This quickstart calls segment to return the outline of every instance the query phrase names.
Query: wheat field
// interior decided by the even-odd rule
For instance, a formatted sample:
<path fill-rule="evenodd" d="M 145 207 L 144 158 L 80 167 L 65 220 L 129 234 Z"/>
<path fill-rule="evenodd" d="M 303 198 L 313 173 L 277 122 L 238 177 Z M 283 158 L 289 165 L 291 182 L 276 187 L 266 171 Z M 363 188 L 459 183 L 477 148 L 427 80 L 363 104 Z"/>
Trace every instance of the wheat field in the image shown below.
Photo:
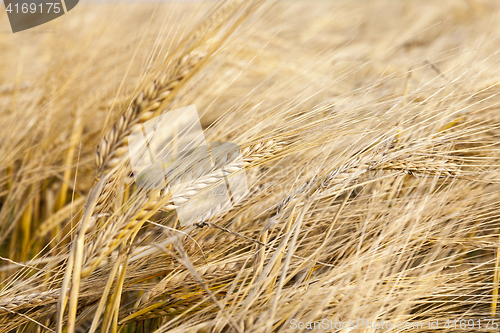
<path fill-rule="evenodd" d="M 108 2 L 83 1 L 68 14 L 41 26 L 12 35 L 4 6 L 0 12 L 0 332 L 392 332 L 498 332 L 500 264 L 500 29 L 500 4 L 493 0 L 398 0 L 293 1 L 227 0 L 223 1 Z M 237 144 L 249 193 L 225 211 L 200 211 L 198 224 L 181 225 L 179 204 L 168 190 L 138 187 L 129 155 L 129 134 L 161 114 L 195 104 L 206 141 Z M 192 180 L 178 196 L 186 203 L 198 199 L 201 189 L 212 188 L 228 180 L 216 170 Z M 226 155 L 219 164 L 230 162 Z"/>

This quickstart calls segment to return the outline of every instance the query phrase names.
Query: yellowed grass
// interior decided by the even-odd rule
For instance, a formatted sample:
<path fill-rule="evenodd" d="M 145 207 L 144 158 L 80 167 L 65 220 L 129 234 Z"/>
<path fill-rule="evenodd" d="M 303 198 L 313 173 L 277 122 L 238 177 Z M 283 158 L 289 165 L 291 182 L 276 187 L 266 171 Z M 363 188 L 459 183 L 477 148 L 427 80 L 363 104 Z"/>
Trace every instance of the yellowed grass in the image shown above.
<path fill-rule="evenodd" d="M 498 49 L 500 13 L 497 2 L 484 0 L 414 1 L 377 0 L 267 2 L 234 0 L 223 2 L 106 3 L 83 2 L 65 16 L 28 31 L 12 34 L 3 6 L 0 15 L 0 332 L 300 332 L 292 323 L 343 322 L 351 320 L 390 321 L 395 327 L 384 331 L 400 332 L 395 323 L 425 323 L 411 332 L 436 332 L 425 325 L 438 319 L 440 331 L 497 331 L 493 323 L 498 323 L 499 253 L 499 97 L 500 71 Z M 167 192 L 138 189 L 131 176 L 126 137 L 134 127 L 166 111 L 195 103 L 208 141 L 228 141 L 241 145 L 250 193 L 238 206 L 198 226 L 181 227 Z M 213 185 L 218 179 L 214 172 L 191 187 Z M 357 331 L 374 331 L 364 326 Z"/>

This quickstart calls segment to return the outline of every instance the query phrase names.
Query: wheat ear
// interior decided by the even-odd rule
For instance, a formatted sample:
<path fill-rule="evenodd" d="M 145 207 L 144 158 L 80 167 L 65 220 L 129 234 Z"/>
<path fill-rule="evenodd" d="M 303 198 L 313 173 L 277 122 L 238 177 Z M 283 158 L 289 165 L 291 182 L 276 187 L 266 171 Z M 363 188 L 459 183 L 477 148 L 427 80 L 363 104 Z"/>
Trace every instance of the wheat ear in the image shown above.
<path fill-rule="evenodd" d="M 361 157 L 356 157 L 339 167 L 334 169 L 321 178 L 316 176 L 312 178 L 278 204 L 277 209 L 277 215 L 281 214 L 285 208 L 298 201 L 306 194 L 310 196 L 317 191 L 328 189 L 338 189 L 342 187 L 347 188 L 347 185 L 353 182 L 370 170 L 394 170 L 417 176 L 458 177 L 462 176 L 460 165 L 449 159 L 438 157 L 431 157 L 418 159 L 411 157 L 399 157 L 396 155 L 391 160 L 391 155 L 380 151 L 373 154 L 367 154 Z"/>
<path fill-rule="evenodd" d="M 83 276 L 89 276 L 98 266 L 119 244 L 130 236 L 132 232 L 150 216 L 159 209 L 170 211 L 179 208 L 170 203 L 165 205 L 168 197 L 160 197 L 160 191 L 148 191 L 127 210 L 126 214 L 114 217 L 113 221 L 109 223 L 105 229 L 98 233 L 98 236 L 87 249 L 85 256 L 82 272 Z M 276 142 L 269 140 L 269 141 L 256 144 L 245 148 L 240 154 L 240 158 L 247 163 L 252 163 L 266 158 L 282 149 L 282 143 Z M 180 193 L 175 195 L 179 201 L 187 202 L 197 196 L 200 189 L 205 189 L 213 186 L 220 182 L 224 181 L 224 175 L 217 171 L 198 179 Z M 232 163 L 228 164 L 229 169 Z M 237 169 L 241 169 L 240 165 Z"/>

